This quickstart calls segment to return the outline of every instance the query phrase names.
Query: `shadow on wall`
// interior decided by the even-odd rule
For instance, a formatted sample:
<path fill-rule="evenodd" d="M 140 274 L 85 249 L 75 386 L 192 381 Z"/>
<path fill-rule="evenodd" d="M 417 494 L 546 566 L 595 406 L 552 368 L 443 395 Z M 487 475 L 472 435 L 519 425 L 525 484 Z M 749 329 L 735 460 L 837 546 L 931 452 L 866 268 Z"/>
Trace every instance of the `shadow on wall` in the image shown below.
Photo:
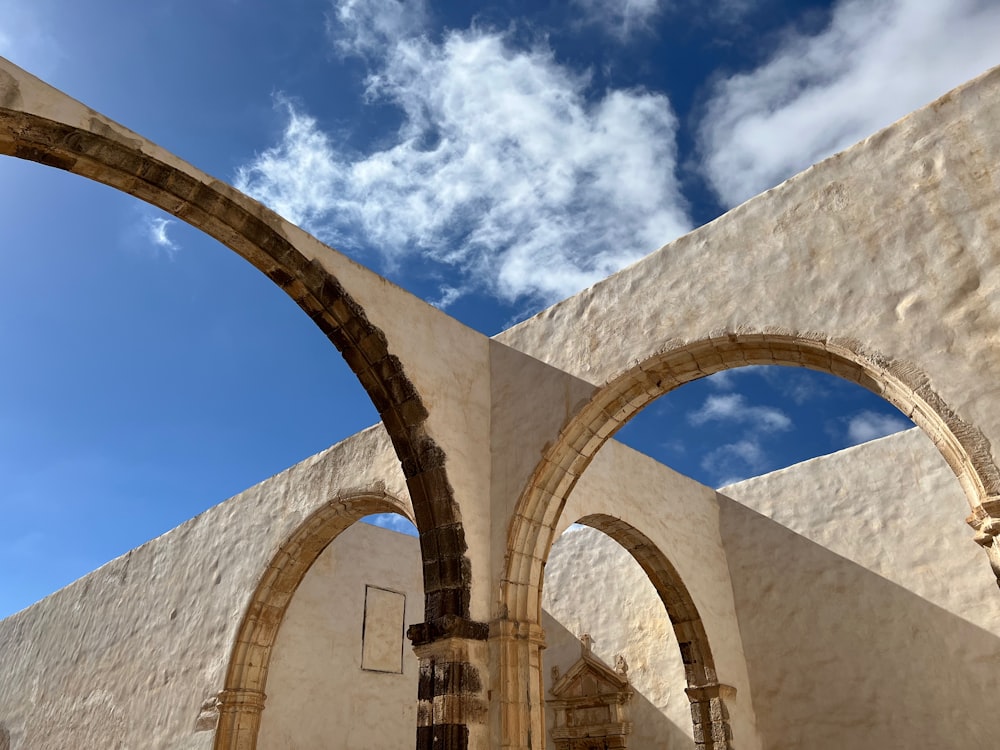
<path fill-rule="evenodd" d="M 628 742 L 629 750 L 688 750 L 694 747 L 690 726 L 686 731 L 679 727 L 633 685 L 634 694 L 629 704 L 633 729 Z M 579 638 L 544 610 L 542 622 L 549 647 L 546 651 L 545 667 L 546 671 L 546 699 L 551 697 L 548 690 L 551 686 L 550 669 L 557 665 L 564 674 L 579 656 Z M 553 723 L 553 712 L 547 706 L 546 713 L 546 747 L 551 750 L 555 747 L 550 734 Z M 675 681 L 679 690 L 685 688 L 684 677 L 683 673 L 663 675 L 663 679 Z M 548 657 L 556 654 L 562 655 L 558 660 Z M 665 643 L 664 647 L 669 647 L 671 643 Z"/>
<path fill-rule="evenodd" d="M 1000 686 L 1000 638 L 925 599 L 728 498 L 719 495 L 721 531 L 725 543 L 762 746 L 774 749 L 808 747 L 818 750 L 880 750 L 887 747 L 996 747 L 996 728 L 986 708 Z M 935 576 L 933 561 L 948 552 L 929 548 L 924 556 L 926 575 Z"/>

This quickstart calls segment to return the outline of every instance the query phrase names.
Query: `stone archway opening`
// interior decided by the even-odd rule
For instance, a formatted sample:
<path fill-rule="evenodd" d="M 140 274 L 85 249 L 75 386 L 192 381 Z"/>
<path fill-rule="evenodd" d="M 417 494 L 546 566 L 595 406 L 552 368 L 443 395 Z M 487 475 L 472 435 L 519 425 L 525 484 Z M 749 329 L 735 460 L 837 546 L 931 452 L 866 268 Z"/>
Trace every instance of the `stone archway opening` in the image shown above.
<path fill-rule="evenodd" d="M 628 721 L 624 735 L 611 738 L 612 745 L 640 749 L 681 746 L 698 743 L 700 747 L 729 748 L 732 735 L 726 703 L 732 688 L 719 684 L 710 644 L 695 603 L 673 565 L 650 539 L 622 519 L 601 513 L 581 517 L 558 537 L 547 562 L 542 619 L 546 642 L 544 654 L 543 695 L 546 702 L 546 747 L 583 747 L 601 732 L 602 726 L 581 726 L 595 710 L 553 712 L 549 704 L 555 696 L 553 688 L 584 654 L 591 654 L 627 681 L 629 694 L 624 714 Z M 621 728 L 610 724 L 602 728 L 617 736 Z M 607 723 L 615 717 L 598 717 Z M 599 711 L 601 700 L 592 701 Z"/>
<path fill-rule="evenodd" d="M 341 355 L 278 287 L 214 239 L 175 221 L 168 231 L 179 247 L 170 258 L 147 234 L 151 209 L 134 198 L 85 178 L 26 160 L 0 159 L 0 182 L 16 184 L 0 206 L 6 271 L 0 281 L 0 345 L 7 354 L 0 397 L 0 465 L 8 498 L 21 508 L 4 528 L 1 558 L 11 570 L 32 569 L 32 576 L 5 576 L 3 594 L 12 601 L 7 614 L 28 605 L 113 558 L 156 537 L 213 505 L 378 421 L 377 412 Z M 293 352 L 309 351 L 308 367 L 296 363 Z"/>
<path fill-rule="evenodd" d="M 625 424 L 657 398 L 683 385 L 727 369 L 756 365 L 789 365 L 823 371 L 858 384 L 882 397 L 921 428 L 951 468 L 973 509 L 968 521 L 980 534 L 977 540 L 1000 562 L 1000 550 L 991 542 L 1000 529 L 987 521 L 994 510 L 1000 514 L 1000 471 L 993 460 L 989 442 L 976 427 L 963 421 L 934 391 L 927 377 L 913 364 L 890 361 L 857 341 L 828 340 L 818 334 L 809 336 L 780 333 L 729 334 L 670 349 L 626 370 L 598 391 L 591 401 L 568 421 L 555 441 L 550 444 L 521 495 L 509 529 L 506 565 L 501 594 L 501 610 L 519 620 L 537 620 L 538 601 L 524 585 L 540 588 L 542 569 L 552 543 L 561 510 L 577 482 L 602 446 Z"/>
<path fill-rule="evenodd" d="M 989 443 L 976 427 L 963 421 L 935 392 L 928 378 L 914 364 L 892 361 L 854 340 L 828 339 L 819 334 L 765 333 L 730 333 L 671 348 L 629 368 L 605 386 L 565 424 L 557 439 L 550 444 L 519 499 L 508 530 L 508 543 L 501 583 L 498 609 L 502 616 L 494 631 L 502 674 L 500 681 L 505 714 L 518 716 L 508 739 L 511 747 L 526 747 L 543 726 L 538 706 L 541 700 L 541 654 L 545 644 L 540 611 L 545 567 L 567 499 L 600 449 L 626 422 L 656 399 L 682 385 L 728 369 L 753 365 L 790 365 L 826 372 L 865 387 L 890 403 L 924 431 L 955 476 L 973 511 L 966 521 L 977 530 L 976 541 L 988 551 L 995 571 L 1000 575 L 1000 551 L 992 539 L 1000 532 L 1000 523 L 991 519 L 1000 507 L 1000 474 L 993 460 Z"/>
<path fill-rule="evenodd" d="M 362 667 L 373 673 L 397 674 L 393 689 L 410 697 L 402 703 L 413 706 L 413 723 L 401 726 L 411 740 L 416 728 L 416 672 L 408 644 L 403 644 L 405 617 L 420 619 L 423 611 L 420 599 L 406 603 L 405 590 L 421 590 L 422 574 L 419 552 L 410 539 L 413 567 L 407 568 L 405 556 L 394 555 L 384 562 L 405 579 L 406 587 L 362 582 L 353 578 L 371 571 L 349 564 L 352 557 L 371 540 L 364 532 L 368 525 L 355 523 L 368 515 L 394 513 L 412 522 L 412 512 L 407 503 L 383 492 L 345 494 L 310 515 L 278 549 L 261 578 L 243 616 L 227 670 L 224 689 L 219 693 L 217 704 L 209 708 L 208 720 L 217 715 L 215 750 L 254 750 L 261 732 L 262 715 L 267 707 L 268 681 L 281 629 L 298 590 L 319 560 L 323 562 L 295 612 L 295 620 L 279 657 L 278 671 L 284 694 L 277 713 L 282 715 L 267 730 L 282 741 L 302 722 L 301 711 L 295 710 L 298 691 L 305 687 L 308 697 L 322 699 L 324 686 L 334 691 L 349 672 L 317 672 L 319 694 L 308 693 L 310 686 L 285 674 L 316 664 L 301 641 L 310 641 L 318 634 L 357 625 L 337 609 L 346 601 L 332 597 L 322 590 L 338 563 L 334 541 L 356 525 L 361 532 L 342 553 L 341 567 L 347 568 L 347 578 L 338 579 L 346 596 L 361 597 L 362 620 L 368 604 L 368 586 L 375 590 L 370 600 L 377 611 L 379 641 L 365 662 L 365 652 L 356 654 Z M 393 655 L 383 641 L 391 637 L 390 619 L 400 616 L 398 673 L 388 666 Z M 308 714 L 303 732 L 322 733 L 331 714 Z M 334 650 L 364 644 L 364 621 L 360 633 L 349 632 L 339 643 L 326 645 Z M 411 657 L 409 672 L 403 671 L 408 653 Z M 325 618 L 324 607 L 335 609 Z"/>
<path fill-rule="evenodd" d="M 0 58 L 0 88 L 4 93 L 0 114 L 0 154 L 43 164 L 94 180 L 141 199 L 214 238 L 244 259 L 286 293 L 340 352 L 375 406 L 395 449 L 408 485 L 418 527 L 427 538 L 425 549 L 434 548 L 425 583 L 425 641 L 436 641 L 441 631 L 467 633 L 478 639 L 485 638 L 485 626 L 470 619 L 472 576 L 461 513 L 445 466 L 446 454 L 427 431 L 428 412 L 421 393 L 384 330 L 371 319 L 380 313 L 383 327 L 394 322 L 386 310 L 367 310 L 358 297 L 367 284 L 382 283 L 373 274 L 361 273 L 339 254 L 235 189 L 203 173 L 145 139 L 97 113 Z"/>

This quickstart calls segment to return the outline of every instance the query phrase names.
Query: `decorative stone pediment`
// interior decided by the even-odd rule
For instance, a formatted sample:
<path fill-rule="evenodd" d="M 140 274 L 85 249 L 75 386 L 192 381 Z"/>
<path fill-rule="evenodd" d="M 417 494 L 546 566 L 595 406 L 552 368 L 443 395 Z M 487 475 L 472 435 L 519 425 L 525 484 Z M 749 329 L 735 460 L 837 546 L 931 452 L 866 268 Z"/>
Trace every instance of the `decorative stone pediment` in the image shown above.
<path fill-rule="evenodd" d="M 550 732 L 557 750 L 603 750 L 626 747 L 627 737 L 631 730 L 628 704 L 633 694 L 627 675 L 627 664 L 622 656 L 617 658 L 617 669 L 613 669 L 593 654 L 589 634 L 581 637 L 581 657 L 560 677 L 557 670 L 553 673 L 554 683 L 550 691 L 552 697 L 549 702 L 554 714 L 554 722 Z"/>

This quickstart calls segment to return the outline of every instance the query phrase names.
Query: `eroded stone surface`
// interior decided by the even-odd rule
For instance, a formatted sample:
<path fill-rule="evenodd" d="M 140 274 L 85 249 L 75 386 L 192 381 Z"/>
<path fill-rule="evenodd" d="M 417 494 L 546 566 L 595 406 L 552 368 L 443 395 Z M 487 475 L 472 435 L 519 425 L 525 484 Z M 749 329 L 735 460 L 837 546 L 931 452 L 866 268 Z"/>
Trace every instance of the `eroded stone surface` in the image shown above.
<path fill-rule="evenodd" d="M 623 543 L 656 590 L 671 623 L 693 719 L 690 738 L 698 748 L 993 746 L 991 722 L 970 720 L 996 691 L 1000 621 L 996 583 L 962 519 L 967 518 L 1000 577 L 1000 413 L 995 396 L 1000 363 L 1000 130 L 1000 69 L 989 72 L 854 147 L 808 170 L 565 302 L 490 341 L 359 266 L 238 192 L 0 59 L 0 152 L 75 172 L 147 200 L 226 243 L 290 295 L 342 353 L 379 410 L 382 423 L 239 495 L 0 624 L 0 740 L 12 748 L 127 747 L 251 749 L 256 746 L 272 658 L 285 616 L 322 550 L 364 512 L 390 509 L 413 518 L 419 530 L 422 619 L 408 629 L 418 662 L 415 744 L 437 750 L 540 747 L 545 733 L 542 599 L 553 540 L 571 521 L 582 520 Z M 875 391 L 922 428 L 714 493 L 609 440 L 615 431 L 658 396 L 699 377 L 746 364 L 784 364 L 826 371 Z M 590 593 L 565 583 L 565 595 L 585 601 Z"/>

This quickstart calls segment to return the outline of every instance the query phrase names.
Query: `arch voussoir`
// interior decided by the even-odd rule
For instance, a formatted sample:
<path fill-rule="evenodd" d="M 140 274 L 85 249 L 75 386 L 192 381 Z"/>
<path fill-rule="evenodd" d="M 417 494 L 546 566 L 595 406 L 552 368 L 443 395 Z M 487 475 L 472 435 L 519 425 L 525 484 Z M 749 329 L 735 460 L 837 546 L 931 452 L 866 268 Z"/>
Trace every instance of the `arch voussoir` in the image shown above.
<path fill-rule="evenodd" d="M 427 433 L 428 412 L 419 391 L 385 335 L 333 271 L 340 261 L 334 252 L 234 188 L 201 173 L 137 135 L 104 118 L 0 58 L 0 153 L 62 169 L 114 187 L 160 208 L 221 242 L 254 266 L 293 299 L 341 353 L 372 400 L 386 428 L 406 478 L 426 561 L 425 627 L 415 635 L 415 643 L 457 632 L 485 641 L 487 626 L 470 621 L 472 575 L 460 510 L 445 465 L 444 452 Z M 252 693 L 230 692 L 221 714 L 230 716 L 238 705 L 259 713 L 262 698 Z M 469 730 L 463 723 L 445 728 L 452 734 L 461 735 Z M 425 543 L 428 532 L 433 532 L 434 545 Z M 243 729 L 234 729 L 234 737 L 248 734 Z M 441 557 L 427 558 L 432 547 Z M 450 692 L 441 699 L 453 700 Z"/>
<path fill-rule="evenodd" d="M 304 520 L 280 545 L 267 564 L 248 603 L 235 638 L 227 670 L 224 687 L 218 696 L 219 723 L 216 729 L 214 750 L 255 750 L 261 714 L 266 702 L 266 685 L 271 653 L 287 609 L 296 590 L 310 568 L 322 552 L 337 536 L 362 517 L 376 513 L 394 512 L 412 519 L 409 507 L 401 500 L 381 491 L 359 491 L 336 496 Z"/>
<path fill-rule="evenodd" d="M 504 622 L 537 625 L 540 621 L 542 576 L 563 508 L 578 479 L 603 444 L 635 414 L 656 398 L 683 384 L 729 368 L 763 364 L 797 366 L 833 374 L 863 386 L 899 408 L 926 432 L 957 476 L 973 510 L 967 521 L 976 531 L 975 541 L 986 549 L 992 569 L 1000 581 L 1000 476 L 987 439 L 975 426 L 965 422 L 935 393 L 926 375 L 910 364 L 897 362 L 848 339 L 830 339 L 820 333 L 799 333 L 775 328 L 758 331 L 719 332 L 694 342 L 674 343 L 609 380 L 564 426 L 555 441 L 548 446 L 519 498 L 509 528 L 498 610 Z M 689 678 L 689 689 L 698 742 L 715 742 L 714 747 L 730 747 L 731 733 L 727 726 L 711 724 L 714 717 L 728 716 L 723 702 L 732 689 L 718 683 L 717 674 L 698 644 L 707 644 L 700 618 L 692 611 L 689 600 L 666 584 L 658 589 L 675 626 Z M 629 549 L 652 580 L 671 581 L 671 569 L 647 554 L 645 544 L 604 518 L 608 533 Z M 500 646 L 520 649 L 522 665 L 538 662 L 537 647 L 515 639 Z M 501 700 L 531 714 L 530 697 L 505 694 Z"/>

